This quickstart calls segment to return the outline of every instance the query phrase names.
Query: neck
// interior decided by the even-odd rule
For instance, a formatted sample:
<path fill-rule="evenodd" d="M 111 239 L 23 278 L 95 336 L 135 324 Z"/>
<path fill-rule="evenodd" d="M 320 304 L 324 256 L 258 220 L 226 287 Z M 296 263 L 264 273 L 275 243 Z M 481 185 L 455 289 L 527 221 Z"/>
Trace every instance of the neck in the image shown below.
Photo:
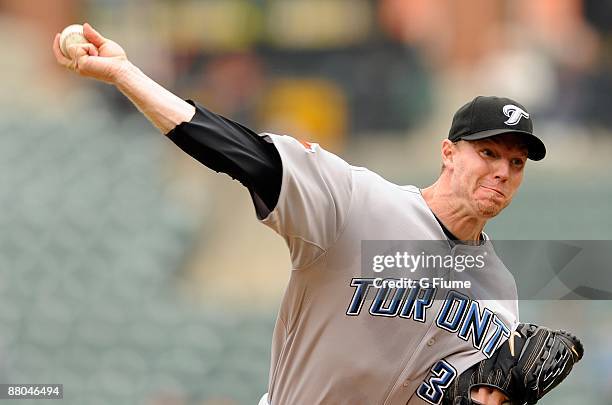
<path fill-rule="evenodd" d="M 465 241 L 478 241 L 486 223 L 486 220 L 476 215 L 470 210 L 468 205 L 463 203 L 452 194 L 451 188 L 442 184 L 443 180 L 439 178 L 437 182 L 421 191 L 424 199 L 431 210 L 442 223 L 458 238 Z"/>

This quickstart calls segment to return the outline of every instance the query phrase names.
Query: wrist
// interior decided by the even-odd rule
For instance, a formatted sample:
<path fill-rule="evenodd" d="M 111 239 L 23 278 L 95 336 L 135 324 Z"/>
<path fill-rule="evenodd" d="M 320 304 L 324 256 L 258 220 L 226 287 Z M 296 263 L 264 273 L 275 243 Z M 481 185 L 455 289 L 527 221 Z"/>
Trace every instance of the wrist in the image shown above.
<path fill-rule="evenodd" d="M 125 60 L 121 62 L 111 75 L 111 83 L 121 91 L 124 89 L 129 88 L 132 83 L 136 80 L 142 75 L 142 71 L 136 66 L 132 64 L 129 60 L 125 59 Z"/>

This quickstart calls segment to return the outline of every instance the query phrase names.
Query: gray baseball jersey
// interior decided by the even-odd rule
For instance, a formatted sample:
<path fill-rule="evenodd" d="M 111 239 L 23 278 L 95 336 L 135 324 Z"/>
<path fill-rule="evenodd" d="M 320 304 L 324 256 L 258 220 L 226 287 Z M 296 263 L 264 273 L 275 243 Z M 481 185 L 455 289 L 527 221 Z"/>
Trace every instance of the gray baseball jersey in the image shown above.
<path fill-rule="evenodd" d="M 283 167 L 282 185 L 277 206 L 262 221 L 285 239 L 291 253 L 292 271 L 274 329 L 269 385 L 269 400 L 272 405 L 305 404 L 376 404 L 395 405 L 439 403 L 444 389 L 466 368 L 491 355 L 519 324 L 515 281 L 500 260 L 493 261 L 497 278 L 480 287 L 490 290 L 504 287 L 504 298 L 510 285 L 510 300 L 462 300 L 452 295 L 437 297 L 435 289 L 398 289 L 392 299 L 385 295 L 379 300 L 371 278 L 363 276 L 361 265 L 362 240 L 447 240 L 444 232 L 416 187 L 395 185 L 367 169 L 353 166 L 315 144 L 301 142 L 288 136 L 266 134 L 272 139 L 281 156 Z M 494 256 L 490 242 L 486 241 L 479 249 L 489 250 Z M 476 248 L 458 244 L 453 250 Z"/>

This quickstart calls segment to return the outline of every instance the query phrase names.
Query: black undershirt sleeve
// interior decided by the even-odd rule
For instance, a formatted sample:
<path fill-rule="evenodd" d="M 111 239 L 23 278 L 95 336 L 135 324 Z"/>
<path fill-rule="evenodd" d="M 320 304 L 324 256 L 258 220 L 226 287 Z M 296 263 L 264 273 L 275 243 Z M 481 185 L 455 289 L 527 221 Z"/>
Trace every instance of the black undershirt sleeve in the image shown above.
<path fill-rule="evenodd" d="M 280 192 L 282 180 L 282 164 L 280 156 L 276 148 L 269 138 L 265 136 L 260 136 L 245 126 L 212 112 L 188 99 L 187 102 L 195 106 L 196 111 L 191 121 L 181 123 L 168 133 L 167 137 L 185 152 L 214 171 L 226 173 L 249 189 L 259 217 L 263 218 L 276 206 Z"/>

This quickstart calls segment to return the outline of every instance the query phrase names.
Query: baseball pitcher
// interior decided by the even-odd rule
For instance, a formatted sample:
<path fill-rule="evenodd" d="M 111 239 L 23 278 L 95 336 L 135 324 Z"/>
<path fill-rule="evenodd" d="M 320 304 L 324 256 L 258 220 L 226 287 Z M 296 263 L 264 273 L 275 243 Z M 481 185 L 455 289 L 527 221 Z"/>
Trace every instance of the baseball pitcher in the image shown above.
<path fill-rule="evenodd" d="M 171 142 L 206 166 L 240 181 L 249 191 L 259 220 L 284 238 L 290 251 L 292 271 L 274 329 L 268 391 L 259 403 L 275 405 L 315 404 L 380 405 L 433 404 L 534 404 L 568 375 L 574 364 L 581 359 L 584 350 L 578 339 L 569 333 L 519 322 L 516 284 L 505 265 L 497 259 L 488 236 L 483 232 L 486 223 L 509 205 L 522 180 L 527 160 L 543 160 L 547 149 L 533 132 L 532 119 L 527 109 L 513 99 L 478 96 L 459 109 L 453 118 L 448 137 L 441 144 L 442 172 L 435 183 L 424 189 L 393 184 L 368 169 L 353 166 L 316 144 L 300 141 L 285 135 L 259 134 L 192 101 L 183 101 L 150 79 L 129 61 L 123 49 L 85 23 L 84 34 L 90 43 L 70 45 L 68 58 L 61 53 L 57 35 L 52 46 L 57 62 L 76 73 L 117 86 Z M 456 289 L 419 284 L 396 286 L 381 283 L 388 280 L 363 271 L 361 259 L 364 241 L 441 241 L 452 259 L 464 254 L 488 254 L 486 277 L 474 279 L 475 288 L 488 294 L 472 296 Z"/>

